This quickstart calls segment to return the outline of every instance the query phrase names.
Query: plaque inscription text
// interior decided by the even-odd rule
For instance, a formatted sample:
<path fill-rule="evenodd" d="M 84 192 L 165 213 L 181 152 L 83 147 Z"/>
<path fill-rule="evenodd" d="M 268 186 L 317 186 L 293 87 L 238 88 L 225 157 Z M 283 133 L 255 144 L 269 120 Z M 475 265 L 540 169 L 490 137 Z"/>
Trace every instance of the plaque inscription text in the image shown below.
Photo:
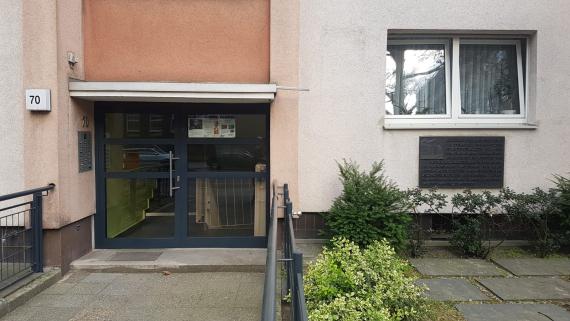
<path fill-rule="evenodd" d="M 468 137 L 463 136 L 453 137 L 446 136 L 444 137 L 420 137 L 419 152 L 419 186 L 423 188 L 499 188 L 503 187 L 505 137 Z"/>

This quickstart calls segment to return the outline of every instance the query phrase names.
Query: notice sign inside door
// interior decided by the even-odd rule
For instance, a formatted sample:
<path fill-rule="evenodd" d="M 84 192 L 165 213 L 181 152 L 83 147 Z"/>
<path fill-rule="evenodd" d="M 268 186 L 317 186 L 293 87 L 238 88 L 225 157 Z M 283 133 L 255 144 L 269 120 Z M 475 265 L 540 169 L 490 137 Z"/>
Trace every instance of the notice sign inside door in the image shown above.
<path fill-rule="evenodd" d="M 209 117 L 196 117 L 190 116 L 188 119 L 188 138 L 236 138 L 236 131 L 235 118 Z"/>

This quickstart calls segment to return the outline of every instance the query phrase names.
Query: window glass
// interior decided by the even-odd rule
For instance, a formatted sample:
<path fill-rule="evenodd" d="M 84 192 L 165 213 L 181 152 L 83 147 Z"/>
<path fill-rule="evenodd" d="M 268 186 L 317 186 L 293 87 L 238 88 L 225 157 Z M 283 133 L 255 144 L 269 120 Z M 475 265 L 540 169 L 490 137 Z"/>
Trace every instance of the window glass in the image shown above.
<path fill-rule="evenodd" d="M 515 45 L 477 44 L 460 44 L 460 54 L 461 114 L 521 114 L 518 83 L 517 54 Z"/>
<path fill-rule="evenodd" d="M 128 113 L 107 113 L 105 116 L 105 138 L 170 138 L 174 137 L 173 115 L 171 114 Z"/>
<path fill-rule="evenodd" d="M 385 98 L 387 115 L 417 115 L 446 114 L 446 85 L 445 44 L 409 44 L 397 45 L 388 45 L 386 64 L 386 78 Z"/>
<path fill-rule="evenodd" d="M 174 145 L 138 144 L 125 145 L 121 144 L 107 144 L 105 147 L 105 170 L 115 172 L 167 172 L 170 166 L 169 159 L 170 151 L 174 156 Z M 175 163 L 173 161 L 173 168 Z"/>
<path fill-rule="evenodd" d="M 188 170 L 193 171 L 236 171 L 263 172 L 267 163 L 266 159 L 265 150 L 262 144 L 243 145 L 239 144 L 192 144 L 188 146 Z"/>

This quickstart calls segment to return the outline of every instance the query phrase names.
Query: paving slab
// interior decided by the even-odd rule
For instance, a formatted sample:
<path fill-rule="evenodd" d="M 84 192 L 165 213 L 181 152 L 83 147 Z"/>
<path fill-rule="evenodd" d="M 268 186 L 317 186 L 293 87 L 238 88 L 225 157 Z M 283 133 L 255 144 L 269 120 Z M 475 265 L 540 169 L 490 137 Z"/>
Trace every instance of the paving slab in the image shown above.
<path fill-rule="evenodd" d="M 476 280 L 492 292 L 504 300 L 563 300 L 570 299 L 570 282 L 558 278 L 540 277 L 530 277 L 526 278 L 480 278 Z"/>
<path fill-rule="evenodd" d="M 533 258 L 523 258 L 521 259 L 494 259 L 495 262 L 512 273 L 518 276 L 561 276 L 570 275 L 570 259 L 568 258 L 545 259 Z"/>
<path fill-rule="evenodd" d="M 452 301 L 456 302 L 461 301 L 477 301 L 492 300 L 466 279 L 452 279 L 438 278 L 436 279 L 421 279 L 415 282 L 416 284 L 427 287 L 426 296 L 438 301 Z"/>
<path fill-rule="evenodd" d="M 558 306 L 550 304 L 458 304 L 456 307 L 463 315 L 467 321 L 570 321 L 570 312 Z"/>
<path fill-rule="evenodd" d="M 485 260 L 473 259 L 411 259 L 410 262 L 422 275 L 429 276 L 457 276 L 461 277 L 476 276 L 503 276 L 509 274 L 490 262 Z"/>
<path fill-rule="evenodd" d="M 5 315 L 0 321 L 60 320 L 71 321 L 103 320 L 162 321 L 194 321 L 203 320 L 234 321 L 238 320 L 249 321 L 257 321 L 261 313 L 264 279 L 264 273 L 223 272 L 205 273 L 140 273 L 120 274 L 87 272 L 83 271 L 70 271 L 71 275 L 60 281 L 15 310 Z M 73 276 L 77 272 L 81 277 Z"/>

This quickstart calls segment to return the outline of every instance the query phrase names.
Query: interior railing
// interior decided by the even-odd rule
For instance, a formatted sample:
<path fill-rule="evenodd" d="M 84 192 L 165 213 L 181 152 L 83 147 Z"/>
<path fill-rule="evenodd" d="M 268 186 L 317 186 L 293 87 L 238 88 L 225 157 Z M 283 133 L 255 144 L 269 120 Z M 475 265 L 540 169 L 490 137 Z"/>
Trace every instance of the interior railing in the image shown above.
<path fill-rule="evenodd" d="M 296 248 L 294 233 L 292 203 L 289 196 L 288 184 L 283 185 L 282 201 L 283 205 L 278 205 L 281 200 L 274 184 L 270 213 L 270 221 L 268 235 L 265 281 L 264 288 L 262 315 L 262 321 L 274 321 L 281 318 L 277 314 L 277 296 L 276 290 L 277 280 L 277 261 L 284 262 L 284 271 L 286 275 L 285 291 L 289 294 L 290 302 L 290 316 L 293 321 L 308 321 L 306 304 L 303 285 L 303 254 Z M 277 260 L 277 209 L 280 207 L 284 208 L 283 245 L 283 258 Z"/>

